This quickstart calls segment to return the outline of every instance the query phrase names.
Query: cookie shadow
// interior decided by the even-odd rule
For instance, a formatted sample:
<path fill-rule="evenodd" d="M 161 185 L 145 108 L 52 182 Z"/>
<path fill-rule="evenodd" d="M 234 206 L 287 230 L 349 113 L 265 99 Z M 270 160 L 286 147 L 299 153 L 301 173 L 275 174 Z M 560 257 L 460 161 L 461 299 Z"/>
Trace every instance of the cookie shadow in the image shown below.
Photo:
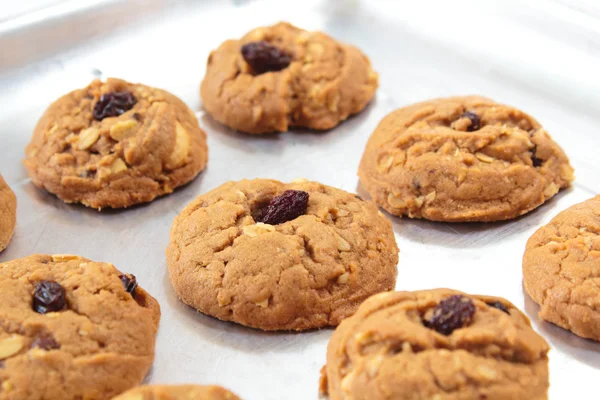
<path fill-rule="evenodd" d="M 542 225 L 550 213 L 555 214 L 554 206 L 574 189 L 570 188 L 562 191 L 540 206 L 524 215 L 508 221 L 486 222 L 471 222 L 457 223 L 439 222 L 395 216 L 382 209 L 381 210 L 392 223 L 394 231 L 403 239 L 425 245 L 433 245 L 454 248 L 478 248 L 501 241 L 508 237 L 531 231 Z M 357 187 L 357 192 L 363 199 L 372 199 L 359 183 Z"/>
<path fill-rule="evenodd" d="M 210 143 L 213 140 L 218 141 L 220 145 L 250 153 L 261 152 L 265 150 L 276 151 L 280 150 L 284 146 L 280 133 L 254 134 L 250 134 L 234 130 L 224 125 L 216 120 L 206 111 L 201 111 L 197 113 L 201 128 L 207 132 L 209 141 L 209 149 L 215 148 Z"/>
<path fill-rule="evenodd" d="M 144 378 L 141 384 L 146 385 L 151 384 L 152 380 L 153 382 L 153 376 L 154 368 L 153 364 L 150 369 Z"/>
<path fill-rule="evenodd" d="M 220 347 L 227 347 L 242 352 L 250 354 L 283 353 L 297 353 L 309 346 L 322 344 L 326 345 L 333 331 L 332 329 L 313 330 L 301 332 L 267 332 L 239 325 L 232 322 L 227 322 L 205 315 L 180 301 L 177 296 L 169 281 L 168 272 L 165 272 L 164 281 L 167 302 L 173 314 L 186 321 L 185 326 L 193 330 L 199 339 L 209 342 Z"/>
<path fill-rule="evenodd" d="M 542 320 L 538 315 L 540 308 L 529 296 L 526 292 L 524 288 L 522 288 L 525 301 L 524 309 L 531 321 L 538 331 L 550 344 L 551 348 L 558 351 L 594 368 L 600 369 L 600 342 L 582 338 L 573 333 L 549 322 Z"/>
<path fill-rule="evenodd" d="M 218 122 L 206 111 L 202 109 L 196 113 L 203 129 L 209 133 L 209 140 L 216 140 L 221 145 L 231 147 L 249 154 L 267 152 L 282 152 L 285 146 L 294 146 L 298 144 L 307 142 L 311 145 L 324 146 L 332 141 L 342 140 L 353 135 L 355 130 L 367 122 L 372 123 L 372 129 L 361 131 L 366 140 L 383 115 L 381 109 L 385 106 L 389 106 L 391 99 L 385 95 L 376 95 L 362 111 L 349 117 L 330 129 L 320 130 L 298 127 L 292 127 L 286 132 L 276 132 L 264 134 L 250 134 L 234 130 Z M 363 146 L 359 146 L 362 151 Z"/>
<path fill-rule="evenodd" d="M 80 203 L 66 203 L 53 194 L 42 189 L 29 182 L 23 186 L 23 190 L 37 209 L 46 208 L 45 212 L 60 213 L 61 217 L 74 223 L 81 223 L 83 218 L 85 225 L 98 226 L 113 223 L 107 221 L 121 221 L 125 215 L 132 220 L 136 218 L 150 218 L 159 217 L 169 212 L 178 212 L 190 201 L 199 194 L 203 179 L 206 173 L 207 168 L 190 182 L 177 188 L 171 193 L 160 196 L 149 202 L 138 204 L 123 208 L 106 208 L 99 210 L 88 207 Z"/>

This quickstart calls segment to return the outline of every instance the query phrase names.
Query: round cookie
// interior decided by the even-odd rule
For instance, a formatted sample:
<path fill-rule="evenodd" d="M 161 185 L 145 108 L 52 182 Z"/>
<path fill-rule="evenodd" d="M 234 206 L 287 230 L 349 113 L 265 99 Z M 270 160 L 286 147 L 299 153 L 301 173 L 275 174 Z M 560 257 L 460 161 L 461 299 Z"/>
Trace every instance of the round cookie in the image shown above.
<path fill-rule="evenodd" d="M 16 224 L 16 210 L 17 204 L 15 195 L 3 178 L 0 174 L 0 251 L 5 249 L 13 235 Z"/>
<path fill-rule="evenodd" d="M 141 386 L 130 390 L 114 398 L 113 400 L 204 400 L 240 400 L 237 396 L 231 392 L 221 387 L 217 386 L 183 385 L 162 386 L 156 385 L 154 386 Z"/>
<path fill-rule="evenodd" d="M 58 400 L 69 399 L 108 399 L 142 382 L 154 360 L 154 348 L 160 313 L 159 304 L 140 287 L 132 275 L 123 275 L 111 264 L 96 262 L 72 255 L 33 255 L 0 264 L 0 319 L 3 323 L 0 329 L 0 380 L 1 384 L 0 399 Z"/>
<path fill-rule="evenodd" d="M 93 208 L 120 208 L 151 201 L 158 196 L 170 193 L 176 188 L 192 180 L 207 164 L 206 134 L 199 128 L 195 114 L 179 99 L 166 91 L 116 79 L 108 79 L 105 83 L 95 79 L 88 87 L 70 92 L 59 99 L 49 107 L 38 123 L 26 151 L 25 166 L 34 184 L 56 195 L 67 203 L 80 203 Z"/>
<path fill-rule="evenodd" d="M 336 325 L 354 312 L 360 303 L 374 293 L 391 290 L 395 287 L 398 251 L 391 225 L 372 202 L 363 201 L 354 195 L 319 183 L 300 180 L 288 185 L 274 180 L 256 179 L 227 183 L 199 197 L 187 206 L 175 219 L 167 252 L 169 274 L 172 285 L 183 302 L 204 313 L 223 320 L 265 330 L 302 330 Z"/>
<path fill-rule="evenodd" d="M 553 323 L 582 337 L 600 341 L 600 195 L 581 203 L 577 204 L 561 212 L 546 225 L 537 230 L 528 240 L 523 259 L 523 268 L 524 288 L 529 295 L 540 307 L 539 317 Z"/>
<path fill-rule="evenodd" d="M 373 97 L 378 86 L 378 74 L 374 72 L 367 57 L 355 47 L 338 42 L 322 32 L 309 32 L 284 22 L 271 26 L 254 29 L 239 40 L 228 40 L 209 55 L 205 77 L 201 85 L 200 93 L 206 110 L 218 121 L 238 131 L 255 134 L 287 131 L 291 127 L 304 127 L 319 130 L 331 129 L 350 116 L 363 110 Z"/>
<path fill-rule="evenodd" d="M 505 299 L 485 296 L 471 295 L 448 289 L 437 289 L 411 292 L 394 292 L 375 295 L 363 303 L 355 314 L 341 323 L 332 336 L 328 346 L 326 366 L 322 369 L 321 390 L 329 395 L 329 400 L 376 400 L 383 399 L 406 400 L 432 399 L 441 400 L 477 399 L 496 400 L 546 400 L 549 385 L 547 352 L 549 348 L 545 340 L 532 329 L 526 316 Z"/>
<path fill-rule="evenodd" d="M 362 185 L 370 194 L 376 203 L 394 215 L 448 222 L 505 220 L 517 217 L 534 209 L 556 194 L 560 189 L 568 187 L 573 179 L 573 171 L 565 154 L 535 119 L 518 110 L 482 97 L 469 96 L 437 99 L 395 110 L 383 119 L 368 141 L 358 172 Z"/>

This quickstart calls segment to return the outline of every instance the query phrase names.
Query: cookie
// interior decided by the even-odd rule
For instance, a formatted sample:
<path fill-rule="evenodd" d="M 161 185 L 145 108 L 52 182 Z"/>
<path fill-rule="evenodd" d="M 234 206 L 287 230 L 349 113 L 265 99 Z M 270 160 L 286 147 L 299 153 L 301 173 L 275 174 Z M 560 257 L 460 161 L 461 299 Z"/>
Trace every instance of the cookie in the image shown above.
<path fill-rule="evenodd" d="M 511 303 L 501 298 L 466 294 L 446 288 L 411 292 L 397 292 L 375 295 L 363 303 L 355 314 L 341 323 L 332 336 L 327 348 L 327 365 L 322 369 L 321 390 L 329 395 L 329 400 L 376 400 L 383 399 L 406 400 L 432 399 L 439 400 L 477 399 L 496 400 L 547 400 L 548 381 L 548 343 L 531 328 L 528 318 Z"/>
<path fill-rule="evenodd" d="M 298 180 L 288 185 L 274 180 L 256 179 L 227 183 L 195 199 L 176 217 L 171 230 L 171 239 L 167 251 L 168 270 L 172 285 L 182 301 L 201 312 L 219 319 L 265 330 L 303 330 L 335 325 L 353 313 L 361 302 L 374 293 L 391 290 L 395 287 L 398 251 L 391 225 L 372 202 L 364 201 L 350 193 L 315 182 Z"/>
<path fill-rule="evenodd" d="M 34 255 L 0 264 L 0 364 L 1 400 L 19 400 L 108 399 L 141 383 L 153 363 L 155 339 L 160 315 L 159 304 L 138 285 L 134 276 L 121 274 L 113 265 L 89 260 L 71 255 Z"/>
<path fill-rule="evenodd" d="M 539 317 L 570 331 L 582 337 L 600 341 L 600 195 L 581 203 L 577 204 L 561 212 L 546 225 L 537 230 L 528 240 L 523 259 L 523 268 L 524 288 L 529 295 L 540 307 Z"/>
<path fill-rule="evenodd" d="M 221 387 L 217 386 L 184 385 L 174 386 L 157 386 L 141 386 L 130 390 L 114 398 L 113 400 L 240 400 L 237 396 L 231 392 Z"/>
<path fill-rule="evenodd" d="M 5 249 L 13 235 L 16 224 L 16 210 L 17 204 L 15 195 L 3 178 L 0 174 L 0 251 Z"/>
<path fill-rule="evenodd" d="M 116 79 L 108 79 L 105 83 L 95 80 L 86 88 L 73 91 L 60 98 L 49 107 L 38 123 L 26 151 L 25 166 L 34 184 L 54 194 L 67 203 L 80 203 L 93 208 L 120 208 L 151 201 L 158 196 L 170 193 L 177 187 L 189 182 L 205 167 L 207 160 L 206 134 L 199 128 L 195 114 L 179 99 L 166 91 Z"/>
<path fill-rule="evenodd" d="M 303 127 L 318 130 L 331 129 L 350 116 L 363 110 L 373 97 L 378 86 L 378 75 L 371 67 L 369 59 L 355 47 L 341 43 L 321 32 L 309 32 L 284 22 L 271 26 L 254 29 L 238 40 L 228 40 L 210 54 L 200 92 L 205 108 L 216 120 L 233 129 L 247 133 L 256 134 L 287 131 L 291 127 Z"/>
<path fill-rule="evenodd" d="M 538 207 L 557 193 L 560 189 L 568 187 L 573 179 L 573 171 L 565 154 L 536 120 L 519 110 L 482 97 L 468 96 L 437 99 L 402 108 L 392 112 L 382 120 L 368 141 L 358 172 L 362 186 L 368 191 L 376 203 L 394 215 L 449 222 L 506 220 L 520 216 Z"/>

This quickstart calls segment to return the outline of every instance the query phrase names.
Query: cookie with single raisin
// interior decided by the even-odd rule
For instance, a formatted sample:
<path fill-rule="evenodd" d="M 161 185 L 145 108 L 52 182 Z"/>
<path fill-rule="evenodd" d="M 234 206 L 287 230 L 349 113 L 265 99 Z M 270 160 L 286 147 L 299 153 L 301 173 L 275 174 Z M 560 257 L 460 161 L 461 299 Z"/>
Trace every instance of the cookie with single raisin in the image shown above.
<path fill-rule="evenodd" d="M 13 235 L 16 224 L 16 212 L 17 204 L 16 197 L 14 193 L 5 181 L 1 174 L 0 177 L 0 251 L 4 250 L 8 245 L 9 242 Z"/>
<path fill-rule="evenodd" d="M 67 203 L 80 203 L 93 208 L 120 208 L 151 201 L 158 196 L 170 193 L 176 188 L 189 182 L 204 168 L 207 162 L 206 135 L 200 128 L 193 112 L 179 99 L 166 91 L 117 79 L 108 79 L 105 83 L 95 79 L 88 87 L 67 93 L 49 107 L 38 123 L 26 151 L 25 166 L 34 184 L 56 195 Z"/>
<path fill-rule="evenodd" d="M 561 212 L 546 225 L 538 229 L 528 240 L 523 259 L 523 269 L 524 287 L 529 296 L 540 306 L 539 317 L 570 331 L 582 337 L 600 341 L 600 195 L 586 201 L 572 206 Z"/>
<path fill-rule="evenodd" d="M 1 384 L 0 399 L 62 400 L 67 399 L 109 399 L 141 383 L 151 366 L 154 358 L 155 337 L 160 317 L 160 309 L 156 300 L 140 287 L 133 275 L 123 274 L 110 264 L 92 261 L 73 255 L 34 255 L 0 264 L 0 379 Z"/>
<path fill-rule="evenodd" d="M 227 183 L 197 198 L 178 215 L 173 223 L 167 257 L 170 280 L 177 294 L 182 301 L 201 312 L 219 319 L 265 330 L 302 330 L 336 325 L 354 312 L 360 303 L 374 293 L 392 290 L 395 286 L 398 251 L 391 225 L 372 202 L 361 200 L 353 194 L 315 182 L 300 180 L 287 184 L 274 180 L 256 179 Z"/>
<path fill-rule="evenodd" d="M 382 120 L 368 141 L 358 172 L 362 186 L 368 191 L 376 203 L 394 215 L 448 222 L 505 220 L 518 217 L 536 208 L 555 195 L 561 189 L 568 187 L 573 179 L 573 170 L 566 155 L 535 119 L 521 111 L 482 97 L 468 96 L 437 99 L 405 107 L 392 112 Z"/>
<path fill-rule="evenodd" d="M 309 32 L 284 22 L 271 26 L 254 29 L 240 39 L 226 41 L 210 54 L 200 92 L 205 108 L 216 120 L 233 129 L 247 133 L 256 134 L 287 131 L 291 127 L 304 127 L 317 130 L 331 129 L 350 116 L 363 110 L 373 97 L 378 86 L 378 75 L 371 67 L 369 59 L 359 50 L 353 46 L 342 43 L 321 32 Z"/>
<path fill-rule="evenodd" d="M 114 398 L 113 400 L 240 400 L 239 397 L 228 390 L 218 386 L 182 385 L 163 385 L 151 385 L 149 386 L 141 386 L 130 390 Z"/>
<path fill-rule="evenodd" d="M 548 364 L 548 343 L 533 330 L 527 317 L 506 299 L 464 293 L 448 289 L 435 289 L 411 292 L 395 292 L 378 294 L 365 301 L 354 315 L 341 322 L 331 337 L 327 350 L 327 362 L 321 372 L 321 392 L 328 395 L 330 400 L 381 400 L 385 399 L 404 400 L 430 399 L 443 400 L 469 399 L 504 400 L 546 400 L 549 385 Z"/>

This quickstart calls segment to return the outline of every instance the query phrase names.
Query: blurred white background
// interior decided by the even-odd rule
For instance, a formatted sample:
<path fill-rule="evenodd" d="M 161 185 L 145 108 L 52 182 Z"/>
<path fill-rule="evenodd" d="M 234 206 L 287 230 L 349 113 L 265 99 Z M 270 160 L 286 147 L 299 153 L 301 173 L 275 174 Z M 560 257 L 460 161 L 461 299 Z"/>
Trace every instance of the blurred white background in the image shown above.
<path fill-rule="evenodd" d="M 54 5 L 63 1 L 64 0 L 24 0 L 20 1 L 8 0 L 0 0 L 0 22 L 13 18 L 20 15 L 46 7 Z M 82 3 L 87 0 L 81 0 Z"/>
<path fill-rule="evenodd" d="M 101 2 L 105 2 L 108 0 L 22 0 L 18 1 L 12 0 L 0 0 L 0 22 L 23 14 L 29 12 L 37 10 L 60 3 L 64 3 L 68 2 L 75 3 L 79 5 L 90 4 Z M 579 10 L 588 14 L 594 14 L 600 18 L 600 0 L 535 0 L 540 3 L 556 3 L 567 6 L 573 9 Z M 241 2 L 233 0 L 176 0 L 174 1 L 186 2 L 207 2 L 211 1 L 216 2 Z M 409 3 L 414 0 L 392 0 L 399 3 Z M 123 3 L 128 2 L 141 2 L 138 0 L 115 0 Z M 340 3 L 346 1 L 356 1 L 354 0 L 329 0 L 332 2 Z M 281 0 L 293 2 L 298 0 Z M 444 3 L 447 0 L 437 0 Z"/>

